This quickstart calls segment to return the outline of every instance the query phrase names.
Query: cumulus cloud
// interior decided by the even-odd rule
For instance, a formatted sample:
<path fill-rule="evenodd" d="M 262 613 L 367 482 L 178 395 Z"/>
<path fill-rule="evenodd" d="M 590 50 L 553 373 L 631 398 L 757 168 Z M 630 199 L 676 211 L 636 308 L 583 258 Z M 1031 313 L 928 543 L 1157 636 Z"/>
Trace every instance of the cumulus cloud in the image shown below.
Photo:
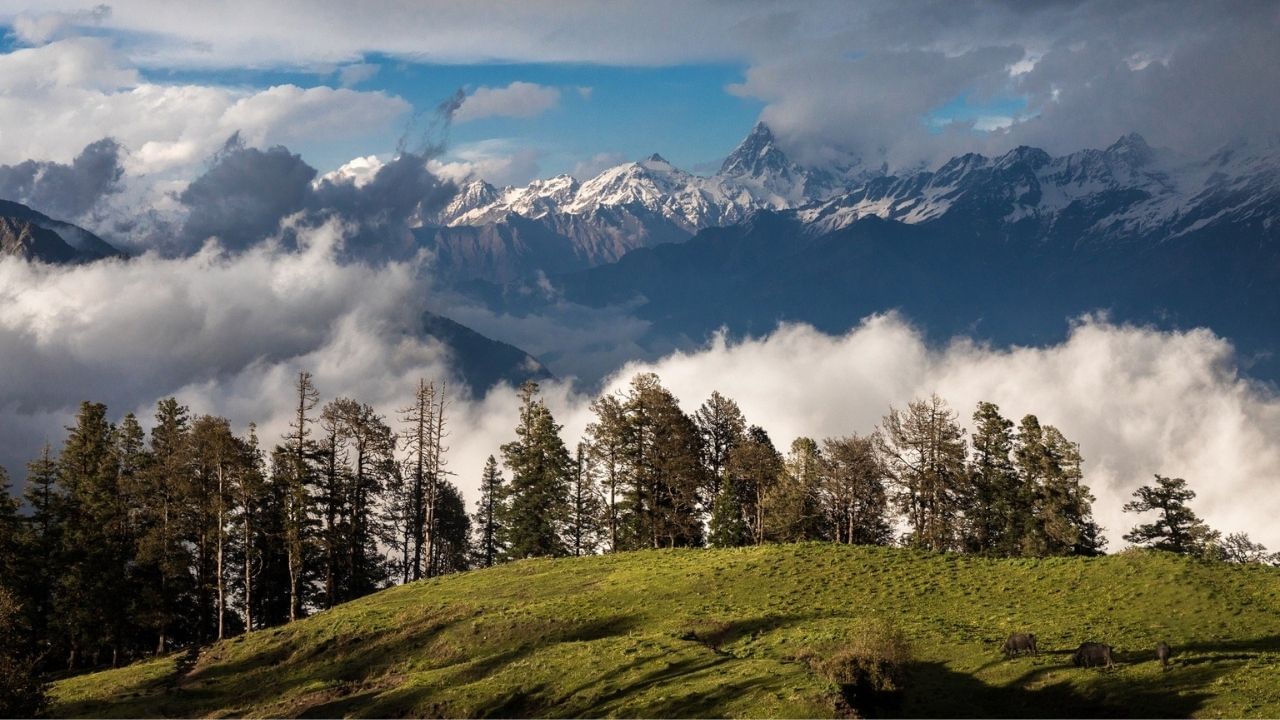
<path fill-rule="evenodd" d="M 429 170 L 427 158 L 407 151 L 387 162 L 367 162 L 356 166 L 358 170 L 328 174 L 316 182 L 317 171 L 282 145 L 262 149 L 246 146 L 237 133 L 215 154 L 208 169 L 176 196 L 187 213 L 168 251 L 190 252 L 212 237 L 234 251 L 248 248 L 281 230 L 282 222 L 296 214 L 295 223 L 310 227 L 334 218 L 344 221 L 349 229 L 347 249 L 363 253 L 376 249 L 381 257 L 402 256 L 401 251 L 412 251 L 412 241 L 407 236 L 409 222 L 438 210 L 454 194 L 455 187 Z M 163 227 L 160 236 L 150 239 L 152 247 L 163 247 L 170 227 Z M 292 244 L 295 233 L 285 226 L 284 243 Z"/>
<path fill-rule="evenodd" d="M 13 165 L 0 165 L 0 198 L 21 202 L 56 219 L 74 220 L 93 209 L 106 195 L 118 191 L 123 171 L 120 146 L 112 138 L 104 138 L 85 147 L 70 164 L 29 160 Z"/>
<path fill-rule="evenodd" d="M 406 101 L 382 92 L 362 92 L 345 88 L 280 86 L 259 90 L 190 84 L 164 84 L 144 81 L 134 65 L 109 41 L 99 38 L 73 37 L 0 55 L 0 162 L 16 163 L 29 159 L 69 162 L 86 145 L 109 135 L 129 151 L 123 164 L 130 175 L 190 170 L 216 150 L 227 137 L 238 130 L 249 144 L 268 145 L 339 137 L 387 125 L 410 109 Z"/>
<path fill-rule="evenodd" d="M 541 114 L 555 107 L 560 100 L 560 92 L 557 88 L 521 81 L 515 81 L 505 87 L 480 87 L 467 96 L 453 115 L 453 122 L 463 123 L 490 117 L 530 118 Z"/>
<path fill-rule="evenodd" d="M 446 156 L 431 162 L 432 170 L 443 177 L 459 182 L 474 178 L 481 178 L 497 186 L 518 185 L 526 183 L 538 175 L 541 152 L 535 148 L 521 147 L 508 139 L 495 138 L 456 146 Z"/>

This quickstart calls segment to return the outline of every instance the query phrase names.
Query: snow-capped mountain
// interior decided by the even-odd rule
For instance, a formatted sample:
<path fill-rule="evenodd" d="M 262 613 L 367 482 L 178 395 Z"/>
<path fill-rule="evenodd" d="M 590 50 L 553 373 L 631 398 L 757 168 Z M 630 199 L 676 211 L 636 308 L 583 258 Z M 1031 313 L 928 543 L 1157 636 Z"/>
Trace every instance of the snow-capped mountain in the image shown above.
<path fill-rule="evenodd" d="M 801 167 L 783 153 L 770 129 L 760 122 L 725 160 L 719 172 L 711 177 L 698 176 L 677 168 L 656 153 L 643 160 L 616 165 L 581 183 L 567 175 L 531 182 L 528 186 L 498 189 L 479 178 L 463 184 L 457 197 L 439 214 L 438 223 L 445 226 L 476 225 L 495 222 L 512 213 L 528 218 L 539 218 L 556 213 L 587 215 L 606 207 L 635 206 L 659 214 L 693 233 L 702 228 L 737 223 L 761 208 L 777 210 L 798 207 L 848 189 L 847 174 Z"/>
<path fill-rule="evenodd" d="M 645 159 L 614 166 L 583 182 L 565 174 L 526 185 L 499 189 L 478 178 L 461 184 L 457 195 L 420 234 L 436 248 L 438 258 L 455 277 L 505 280 L 535 270 L 554 271 L 578 269 L 616 260 L 631 249 L 684 240 L 702 229 L 741 223 L 757 211 L 796 208 L 852 187 L 837 180 L 847 174 L 804 168 L 788 159 L 768 127 L 758 123 L 713 176 L 698 176 L 678 168 L 656 153 Z M 556 252 L 561 261 L 551 262 L 492 257 L 496 253 L 524 253 L 530 248 L 511 239 L 516 234 L 530 235 L 534 230 L 525 221 L 533 221 L 565 241 Z M 540 245 L 552 244 L 549 238 L 541 238 Z"/>
<path fill-rule="evenodd" d="M 993 158 L 971 153 L 954 158 L 936 170 L 876 178 L 852 192 L 797 211 L 811 234 L 826 234 L 871 216 L 912 224 L 955 221 L 971 229 L 1047 239 L 1060 237 L 1078 242 L 1113 242 L 1143 239 L 1168 239 L 1218 223 L 1258 223 L 1263 230 L 1280 231 L 1280 153 L 1275 143 L 1229 146 L 1207 159 L 1189 159 L 1171 151 L 1152 148 L 1138 134 L 1127 135 L 1104 150 L 1089 149 L 1054 158 L 1040 149 L 1023 146 Z"/>

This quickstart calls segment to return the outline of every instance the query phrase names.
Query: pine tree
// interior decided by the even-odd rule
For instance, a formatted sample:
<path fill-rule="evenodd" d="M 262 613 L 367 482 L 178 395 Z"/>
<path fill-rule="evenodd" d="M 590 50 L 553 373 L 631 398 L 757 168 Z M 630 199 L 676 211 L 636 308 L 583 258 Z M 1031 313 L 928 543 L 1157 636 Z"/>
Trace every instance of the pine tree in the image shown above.
<path fill-rule="evenodd" d="M 1107 542 L 1102 529 L 1093 518 L 1092 510 L 1093 496 L 1083 479 L 1083 463 L 1078 444 L 1070 441 L 1054 426 L 1046 426 L 1044 435 L 1047 448 L 1054 461 L 1050 481 L 1057 489 L 1051 494 L 1062 499 L 1056 509 L 1060 516 L 1059 524 L 1068 529 L 1060 535 L 1060 543 L 1053 548 L 1053 554 L 1094 556 L 1102 553 Z"/>
<path fill-rule="evenodd" d="M 188 409 L 173 398 L 167 398 L 158 403 L 149 449 L 150 460 L 139 479 L 141 487 L 135 491 L 141 496 L 138 553 L 140 585 L 136 606 L 140 622 L 156 636 L 156 652 L 164 653 L 185 628 L 181 626 L 193 615 L 190 568 L 192 564 L 183 541 L 181 515 L 186 504 L 185 491 L 192 486 L 193 463 Z"/>
<path fill-rule="evenodd" d="M 830 438 L 824 441 L 822 457 L 822 481 L 833 528 L 833 538 L 837 543 L 883 545 L 892 540 L 888 498 L 885 486 L 885 471 L 876 452 L 872 438 L 852 435 L 841 438 Z"/>
<path fill-rule="evenodd" d="M 737 482 L 729 475 L 720 484 L 720 491 L 713 502 L 709 525 L 709 545 L 716 548 L 739 547 L 752 544 L 750 529 L 744 518 L 744 510 L 742 501 L 737 490 Z"/>
<path fill-rule="evenodd" d="M 588 443 L 594 464 L 600 471 L 604 508 L 604 529 L 609 553 L 620 550 L 621 512 L 622 494 L 627 470 L 630 432 L 623 400 L 615 395 L 605 395 L 595 400 L 590 406 L 596 418 L 586 429 Z"/>
<path fill-rule="evenodd" d="M 125 583 L 125 569 L 132 560 L 131 548 L 123 545 L 113 531 L 120 526 L 118 473 L 113 441 L 114 429 L 108 421 L 104 404 L 83 402 L 59 458 L 59 481 L 66 493 L 67 511 L 62 550 L 63 565 L 54 595 L 55 616 L 69 648 L 68 667 L 76 667 L 83 653 L 95 664 L 101 650 L 107 648 L 118 654 L 121 639 L 118 630 L 126 609 L 124 604 L 130 593 Z"/>
<path fill-rule="evenodd" d="M 289 621 L 295 621 L 303 615 L 304 577 L 311 538 L 313 503 L 310 488 L 313 482 L 314 472 L 312 461 L 315 455 L 315 448 L 311 438 L 311 426 L 315 421 L 311 413 L 319 402 L 319 396 L 309 372 L 300 370 L 295 386 L 296 406 L 285 446 L 289 462 L 287 469 L 281 476 L 284 482 L 283 526 L 289 588 Z"/>
<path fill-rule="evenodd" d="M 782 460 L 766 431 L 758 426 L 751 426 L 747 431 L 743 440 L 730 451 L 727 474 L 743 507 L 743 514 L 752 542 L 758 545 L 763 544 L 770 511 L 766 502 L 782 472 Z"/>
<path fill-rule="evenodd" d="M 969 463 L 970 493 L 964 500 L 965 526 L 965 548 L 971 552 L 1004 556 L 1018 555 L 1022 550 L 1021 541 L 1025 513 L 1029 510 L 1022 501 L 1018 474 L 1011 458 L 1014 446 L 1013 423 L 1001 415 L 998 406 L 989 402 L 979 402 L 973 416 L 972 457 Z"/>
<path fill-rule="evenodd" d="M 801 437 L 794 440 L 784 461 L 781 474 L 766 497 L 771 511 L 765 523 L 766 539 L 776 542 L 793 542 L 828 539 L 828 528 L 821 498 L 821 467 L 823 460 L 817 444 L 812 438 Z"/>
<path fill-rule="evenodd" d="M 520 387 L 521 408 L 516 440 L 503 445 L 501 449 L 505 464 L 511 474 L 500 517 L 506 559 L 565 555 L 566 551 L 563 535 L 568 507 L 569 456 L 551 412 L 538 397 L 538 385 L 529 380 Z"/>
<path fill-rule="evenodd" d="M 504 533 L 500 523 L 502 512 L 501 504 L 504 496 L 504 482 L 495 457 L 491 454 L 486 461 L 482 475 L 480 489 L 480 497 L 477 502 L 472 526 L 476 529 L 475 565 L 479 567 L 491 567 L 499 560 L 504 550 L 500 540 Z"/>
<path fill-rule="evenodd" d="M 438 489 L 435 528 L 436 541 L 433 545 L 435 555 L 430 562 L 436 575 L 465 571 L 470 567 L 469 556 L 471 528 L 464 501 L 457 487 L 447 480 L 441 480 Z"/>
<path fill-rule="evenodd" d="M 738 405 L 714 390 L 711 395 L 695 413 L 694 419 L 702 440 L 703 462 L 709 484 L 707 498 L 712 499 L 719 497 L 721 484 L 726 472 L 730 453 L 742 439 L 746 431 L 745 419 Z"/>
<path fill-rule="evenodd" d="M 237 526 L 241 569 L 239 578 L 242 597 L 242 621 L 246 633 L 255 630 L 255 605 L 257 598 L 254 592 L 254 583 L 262 568 L 261 545 L 265 538 L 262 526 L 264 516 L 268 514 L 268 485 L 255 424 L 250 424 L 247 439 L 241 444 L 242 462 L 232 480 L 231 492 L 235 505 L 233 523 Z"/>
<path fill-rule="evenodd" d="M 585 443 L 578 443 L 570 480 L 568 525 L 566 535 L 566 542 L 569 554 L 576 556 L 595 553 L 600 541 L 601 502 L 598 497 L 593 467 Z"/>
<path fill-rule="evenodd" d="M 701 494 L 706 486 L 705 474 L 701 461 L 701 441 L 694 421 L 681 410 L 675 397 L 661 385 L 657 375 L 646 373 L 633 377 L 624 407 L 626 420 L 626 463 L 622 523 L 628 548 L 698 546 L 702 544 Z"/>
<path fill-rule="evenodd" d="M 27 464 L 27 478 L 24 498 L 30 510 L 24 553 L 26 559 L 22 597 L 27 610 L 27 622 L 41 654 L 51 649 L 53 640 L 50 635 L 49 627 L 53 612 L 53 596 L 56 583 L 61 574 L 62 557 L 61 550 L 66 517 L 65 497 L 58 483 L 58 471 L 50 445 L 46 443 L 42 448 L 40 456 Z"/>
<path fill-rule="evenodd" d="M 958 548 L 961 533 L 959 508 L 967 490 L 964 434 L 958 423 L 958 417 L 937 394 L 927 399 L 909 402 L 905 414 L 891 408 L 875 435 L 877 448 L 897 489 L 895 499 L 911 530 L 908 540 L 912 545 L 941 551 Z"/>
<path fill-rule="evenodd" d="M 1209 544 L 1217 539 L 1217 535 L 1188 507 L 1188 502 L 1196 497 L 1196 493 L 1188 488 L 1185 480 L 1180 478 L 1170 478 L 1155 474 L 1155 485 L 1142 486 L 1132 494 L 1136 499 L 1123 505 L 1124 511 L 1139 513 L 1158 512 L 1155 522 L 1138 525 L 1124 535 L 1124 539 L 1131 543 L 1182 554 L 1201 554 Z"/>
<path fill-rule="evenodd" d="M 434 477 L 430 471 L 434 454 L 433 445 L 436 432 L 436 389 L 434 383 L 429 383 L 424 379 L 419 379 L 412 404 L 401 410 L 401 420 L 405 427 L 403 434 L 405 448 L 408 452 L 408 501 L 405 507 L 408 517 L 407 524 L 411 557 L 409 561 L 411 580 L 421 578 L 424 561 L 424 547 L 426 540 L 428 508 L 435 490 L 430 485 Z"/>

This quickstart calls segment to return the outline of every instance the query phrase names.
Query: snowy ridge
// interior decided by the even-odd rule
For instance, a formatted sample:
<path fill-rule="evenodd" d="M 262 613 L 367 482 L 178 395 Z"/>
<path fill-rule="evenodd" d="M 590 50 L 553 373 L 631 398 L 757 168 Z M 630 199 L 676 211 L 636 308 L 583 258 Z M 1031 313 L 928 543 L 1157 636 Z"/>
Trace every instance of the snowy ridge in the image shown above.
<path fill-rule="evenodd" d="M 593 216 L 606 209 L 632 208 L 664 218 L 691 234 L 703 228 L 739 223 L 760 209 L 778 210 L 799 207 L 848 188 L 831 184 L 831 174 L 802 168 L 786 158 L 768 127 L 759 123 L 726 160 L 718 174 L 708 177 L 694 175 L 672 165 L 659 155 L 609 168 L 582 183 L 567 175 L 535 181 L 524 187 L 509 187 L 500 190 L 477 178 L 462 185 L 458 195 L 435 219 L 440 226 L 477 226 L 500 221 L 511 213 L 536 220 L 555 214 Z"/>
<path fill-rule="evenodd" d="M 1131 133 L 1104 150 L 1089 149 L 1054 158 L 1038 148 L 1020 147 L 993 159 L 972 153 L 953 158 L 935 171 L 876 178 L 848 194 L 795 211 L 812 235 L 833 232 L 870 216 L 912 224 L 950 219 L 1012 227 L 1034 228 L 1040 233 L 1072 233 L 1082 239 L 1115 239 L 1145 237 L 1174 237 L 1225 222 L 1256 222 L 1269 231 L 1280 218 L 1280 148 L 1276 142 L 1231 145 L 1205 160 L 1195 160 L 1149 146 L 1141 136 Z"/>

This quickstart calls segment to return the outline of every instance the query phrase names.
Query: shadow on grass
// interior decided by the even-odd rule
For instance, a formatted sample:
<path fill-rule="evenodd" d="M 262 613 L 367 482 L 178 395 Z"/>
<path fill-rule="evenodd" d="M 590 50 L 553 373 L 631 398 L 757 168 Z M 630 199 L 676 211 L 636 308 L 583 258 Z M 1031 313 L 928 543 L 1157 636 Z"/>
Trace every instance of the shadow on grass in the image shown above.
<path fill-rule="evenodd" d="M 1190 717 L 1212 696 L 1206 688 L 1226 670 L 1219 668 L 1203 668 L 1185 671 L 1176 676 L 1131 677 L 1089 669 L 1072 668 L 1072 672 L 1091 673 L 1089 686 L 1082 689 L 1069 678 L 1027 687 L 1059 667 L 1038 668 L 1005 686 L 987 685 L 969 674 L 955 672 L 936 662 L 923 662 L 910 665 L 909 686 L 901 707 L 903 717 L 979 717 L 1074 718 L 1149 717 Z"/>

